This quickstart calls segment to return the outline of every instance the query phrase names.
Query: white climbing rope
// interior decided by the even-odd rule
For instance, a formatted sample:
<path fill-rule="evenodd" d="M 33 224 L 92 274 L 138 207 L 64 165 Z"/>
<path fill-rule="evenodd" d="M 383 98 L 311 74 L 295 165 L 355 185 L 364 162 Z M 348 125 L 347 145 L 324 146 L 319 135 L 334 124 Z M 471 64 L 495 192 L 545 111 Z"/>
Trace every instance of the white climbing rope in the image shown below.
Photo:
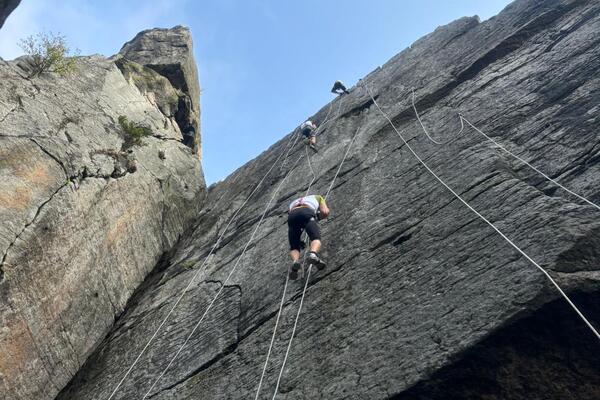
<path fill-rule="evenodd" d="M 266 357 L 258 387 L 255 396 L 255 400 L 258 399 L 264 378 L 274 343 L 280 319 L 285 301 L 285 297 L 289 280 L 289 270 L 287 275 L 283 293 L 280 303 L 279 309 L 276 320 L 269 347 L 268 352 Z M 305 252 L 303 258 L 302 267 L 303 269 L 306 263 L 306 258 L 307 252 Z M 307 275 L 307 282 L 310 275 L 310 266 L 309 268 L 309 272 Z M 306 289 L 306 287 L 303 292 L 302 298 L 303 300 Z M 297 316 L 299 316 L 299 312 Z"/>
<path fill-rule="evenodd" d="M 324 119 L 324 121 L 317 129 L 315 136 L 319 133 L 319 129 L 320 131 L 325 125 L 326 124 L 330 122 L 329 117 L 330 114 L 333 106 L 333 101 L 329 103 L 328 111 Z M 293 145 L 289 147 L 283 161 L 282 166 L 282 167 L 285 166 L 286 161 L 289 154 L 295 145 L 297 140 L 297 138 Z M 338 116 L 339 118 L 339 113 L 341 106 L 341 100 L 340 103 L 338 107 Z M 299 135 L 301 134 L 296 132 L 293 134 L 297 134 Z"/>
<path fill-rule="evenodd" d="M 300 302 L 287 348 L 278 377 L 272 400 L 276 398 L 288 358 L 295 335 L 305 296 L 311 272 L 312 264 L 309 264 L 307 275 Z M 325 199 L 326 201 L 346 159 L 357 135 L 359 131 L 358 127 L 348 145 L 344 155 L 325 195 Z M 315 181 L 316 177 L 313 171 L 313 178 L 310 185 Z M 303 267 L 304 267 L 307 251 L 304 255 Z M 258 398 L 258 391 L 257 396 Z"/>
<path fill-rule="evenodd" d="M 509 155 L 523 163 L 543 177 L 547 180 L 558 186 L 570 194 L 576 197 L 599 210 L 600 210 L 600 206 L 581 195 L 569 189 L 552 178 L 520 156 L 512 152 L 485 133 L 478 128 L 460 113 L 458 114 L 461 125 L 461 129 L 454 139 L 462 133 L 464 129 L 464 122 L 465 122 L 494 145 Z M 415 105 L 415 100 L 414 89 L 412 92 L 412 103 L 415 114 L 423 130 L 429 139 L 434 143 L 439 145 L 448 143 L 450 140 L 448 142 L 442 143 L 435 140 L 430 136 L 421 119 Z"/>
<path fill-rule="evenodd" d="M 359 131 L 359 128 L 357 128 L 348 146 L 341 162 L 329 186 L 325 196 L 326 201 L 340 172 L 344 162 L 346 159 L 357 135 Z"/>
<path fill-rule="evenodd" d="M 491 222 L 475 209 L 447 184 L 426 164 L 402 135 L 395 126 L 392 121 L 381 108 L 373 96 L 365 81 L 365 86 L 369 95 L 380 112 L 389 123 L 398 136 L 414 156 L 432 176 L 477 216 L 487 224 L 495 231 L 516 250 L 546 276 L 552 284 L 597 338 L 600 339 L 600 334 L 577 307 L 547 271 L 543 268 Z"/>
<path fill-rule="evenodd" d="M 416 107 L 415 100 L 415 95 L 414 88 L 411 88 L 412 96 L 412 106 L 415 113 L 417 119 L 422 128 L 429 140 L 436 144 L 440 145 L 444 145 L 449 143 L 450 141 L 455 139 L 461 135 L 463 133 L 464 129 L 464 124 L 462 119 L 460 119 L 461 127 L 460 131 L 458 132 L 454 138 L 449 140 L 445 142 L 440 142 L 434 139 L 433 138 L 425 127 L 421 119 Z"/>
<path fill-rule="evenodd" d="M 269 347 L 266 358 L 264 363 L 262 372 L 258 387 L 255 396 L 255 400 L 258 399 L 264 378 L 272 350 L 276 336 L 277 331 L 280 319 L 285 301 L 287 289 L 289 281 L 289 270 L 286 275 L 286 279 L 283 292 L 280 303 L 278 313 L 276 319 L 274 328 Z"/>
<path fill-rule="evenodd" d="M 257 400 L 260 392 L 270 357 L 274 343 L 280 319 L 285 301 L 285 298 L 289 281 L 289 270 L 287 275 L 286 273 L 286 279 L 282 296 L 275 324 L 270 343 L 259 382 L 259 384 L 255 396 L 255 400 Z M 316 175 L 314 171 L 310 160 L 310 156 L 308 152 L 308 146 L 305 145 L 307 162 L 313 176 L 306 190 L 305 197 L 307 196 L 309 192 L 312 185 L 316 179 Z M 307 252 L 305 251 L 302 264 L 303 270 L 305 265 Z M 310 275 L 310 266 L 309 271 L 308 275 Z M 304 298 L 304 291 L 302 296 Z"/>
<path fill-rule="evenodd" d="M 417 111 L 415 103 L 415 96 L 414 89 L 410 89 L 412 90 L 412 105 L 415 112 L 416 117 L 427 137 L 434 143 L 440 145 L 444 143 L 437 141 L 431 137 L 427 130 L 424 126 Z"/>
<path fill-rule="evenodd" d="M 461 114 L 459 114 L 461 121 L 465 121 L 469 125 L 476 131 L 493 143 L 496 146 L 508 154 L 525 164 L 539 174 L 549 181 L 553 183 L 572 195 L 576 197 L 599 210 L 600 210 L 600 206 L 583 196 L 578 194 L 564 186 L 537 168 L 521 157 L 512 152 L 500 144 L 495 140 L 489 136 L 479 129 Z"/>
<path fill-rule="evenodd" d="M 305 148 L 307 163 L 311 172 L 312 176 L 311 180 L 309 184 L 305 193 L 304 197 L 308 196 L 310 189 L 312 185 L 316 179 L 316 175 L 313 169 L 312 165 L 308 151 L 308 146 L 305 146 Z"/>
<path fill-rule="evenodd" d="M 295 130 L 292 136 L 296 135 L 296 138 L 293 143 L 287 150 L 280 167 L 280 170 L 283 170 L 287 165 L 287 160 L 290 153 L 296 144 L 301 134 L 299 130 Z"/>
<path fill-rule="evenodd" d="M 258 399 L 270 357 L 278 328 L 280 319 L 285 302 L 285 298 L 289 281 L 289 271 L 288 271 L 280 304 L 267 354 L 263 367 L 261 375 L 255 396 L 255 400 Z M 312 167 L 312 165 L 308 151 L 308 146 L 305 146 L 308 165 L 311 171 L 312 177 L 305 194 L 305 198 L 307 196 L 312 185 L 316 179 L 316 175 Z M 329 117 L 332 107 L 333 102 L 330 102 L 330 105 L 324 121 L 319 128 L 323 127 L 327 123 L 329 122 Z M 302 264 L 303 269 L 305 265 L 307 252 L 305 251 Z M 341 100 L 337 112 L 336 118 L 338 118 L 341 107 Z M 307 282 L 310 275 L 310 266 L 307 276 Z M 348 152 L 347 150 L 342 163 L 342 165 Z M 306 288 L 301 297 L 304 298 Z M 326 194 L 325 198 L 327 198 Z"/>
<path fill-rule="evenodd" d="M 295 167 L 301 158 L 301 155 L 288 171 L 275 190 L 267 203 L 263 212 L 250 238 L 244 247 L 241 253 L 238 257 L 233 267 L 201 317 L 197 322 L 183 343 L 167 365 L 153 383 L 142 399 L 145 400 L 149 395 L 160 380 L 169 369 L 173 363 L 187 344 L 210 310 L 236 270 L 241 260 L 259 229 L 272 203 L 275 199 L 280 189 L 283 185 L 290 173 Z"/>
<path fill-rule="evenodd" d="M 333 106 L 335 99 L 329 103 L 329 106 L 328 111 L 323 121 L 317 129 L 317 132 L 327 124 L 335 119 L 339 118 L 339 115 L 342 103 L 342 99 L 340 99 L 338 103 L 338 107 L 336 115 L 336 118 L 332 119 L 329 119 L 329 116 L 333 107 Z"/>
<path fill-rule="evenodd" d="M 329 116 L 333 107 L 333 102 L 332 100 L 329 104 L 328 111 L 323 121 L 324 122 L 320 124 L 319 128 L 325 125 L 328 121 Z"/>
<path fill-rule="evenodd" d="M 289 271 L 285 281 L 285 285 L 279 306 L 279 310 L 277 313 L 277 318 L 275 321 L 275 325 L 267 353 L 267 357 L 265 361 L 256 392 L 255 400 L 258 398 L 267 368 L 277 333 L 277 329 L 279 325 L 279 322 L 285 301 L 285 296 L 289 279 Z M 308 146 L 306 146 L 306 159 L 312 175 L 312 178 L 306 189 L 304 197 L 308 196 L 311 187 L 317 178 L 317 177 L 310 161 L 310 156 L 308 152 Z M 302 261 L 302 267 L 303 271 L 306 264 L 306 254 L 309 253 L 305 251 Z M 310 270 L 311 266 L 309 264 L 307 277 L 306 278 L 307 283 L 310 276 Z M 302 293 L 302 299 L 300 302 L 301 305 L 306 291 L 306 284 L 304 290 Z M 300 314 L 300 308 L 296 317 L 296 324 L 298 321 L 298 317 Z M 279 386 L 279 382 L 278 380 L 277 386 Z"/>
<path fill-rule="evenodd" d="M 242 204 L 236 211 L 229 220 L 227 224 L 201 265 L 191 279 L 188 284 L 182 292 L 165 317 L 161 322 L 151 337 L 144 346 L 134 361 L 130 366 L 110 395 L 107 400 L 111 400 L 118 391 L 121 386 L 130 374 L 142 356 L 156 337 L 170 317 L 185 295 L 189 290 L 200 273 L 218 246 L 229 227 L 250 199 L 257 191 L 262 184 L 284 154 L 282 151 L 278 157 L 273 163 L 269 169 L 255 187 Z M 296 136 L 296 140 L 294 140 L 292 147 L 294 146 L 299 136 Z M 293 134 L 288 141 L 288 144 L 292 142 Z"/>
<path fill-rule="evenodd" d="M 309 262 L 308 270 L 299 306 L 295 319 L 293 327 L 292 332 L 286 351 L 282 365 L 278 377 L 272 400 L 276 398 L 285 367 L 291 348 L 297 327 L 299 319 L 303 305 L 304 300 L 310 277 L 312 266 Z"/>

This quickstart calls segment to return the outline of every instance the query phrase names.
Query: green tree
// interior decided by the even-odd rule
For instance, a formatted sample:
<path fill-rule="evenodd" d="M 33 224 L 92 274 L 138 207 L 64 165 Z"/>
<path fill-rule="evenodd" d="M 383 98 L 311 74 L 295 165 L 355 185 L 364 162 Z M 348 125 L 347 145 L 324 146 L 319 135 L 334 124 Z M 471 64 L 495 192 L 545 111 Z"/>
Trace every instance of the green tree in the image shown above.
<path fill-rule="evenodd" d="M 134 145 L 138 145 L 138 146 L 142 144 L 142 139 L 152 135 L 152 131 L 149 127 L 129 121 L 125 116 L 122 115 L 118 117 L 118 122 L 126 136 L 125 147 L 130 147 Z"/>
<path fill-rule="evenodd" d="M 75 51 L 72 55 L 64 36 L 50 32 L 45 32 L 32 35 L 19 41 L 19 45 L 24 52 L 31 57 L 32 61 L 33 70 L 30 77 L 34 77 L 42 73 L 49 72 L 54 72 L 64 76 L 72 73 L 76 71 L 76 57 L 79 51 Z"/>

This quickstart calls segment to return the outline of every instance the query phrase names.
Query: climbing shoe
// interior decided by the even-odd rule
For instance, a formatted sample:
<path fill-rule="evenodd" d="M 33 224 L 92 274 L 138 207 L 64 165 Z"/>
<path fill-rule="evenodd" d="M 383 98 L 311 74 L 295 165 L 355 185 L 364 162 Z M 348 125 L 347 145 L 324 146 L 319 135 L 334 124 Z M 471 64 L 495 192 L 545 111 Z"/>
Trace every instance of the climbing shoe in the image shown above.
<path fill-rule="evenodd" d="M 296 280 L 298 277 L 298 273 L 301 267 L 301 265 L 299 261 L 295 261 L 292 266 L 289 274 L 289 278 L 292 280 Z"/>
<path fill-rule="evenodd" d="M 318 153 L 318 150 L 315 144 L 309 144 L 309 147 L 316 153 Z"/>
<path fill-rule="evenodd" d="M 308 262 L 311 264 L 316 266 L 318 270 L 322 270 L 326 267 L 326 263 L 315 253 L 314 252 L 310 252 L 308 256 Z"/>

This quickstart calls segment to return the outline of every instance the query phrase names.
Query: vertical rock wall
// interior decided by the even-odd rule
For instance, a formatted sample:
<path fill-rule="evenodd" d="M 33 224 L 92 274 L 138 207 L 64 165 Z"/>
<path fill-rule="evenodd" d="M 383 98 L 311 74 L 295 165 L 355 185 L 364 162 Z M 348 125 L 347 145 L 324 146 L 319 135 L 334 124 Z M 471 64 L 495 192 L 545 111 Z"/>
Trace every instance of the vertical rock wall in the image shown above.
<path fill-rule="evenodd" d="M 200 158 L 201 152 L 200 121 L 200 89 L 196 63 L 194 58 L 191 34 L 189 30 L 181 26 L 170 29 L 153 29 L 141 32 L 131 41 L 125 44 L 119 54 L 129 60 L 136 62 L 154 70 L 168 79 L 172 86 L 177 92 L 177 102 L 172 111 L 184 138 L 184 143 L 190 147 Z"/>
<path fill-rule="evenodd" d="M 417 161 L 373 104 L 365 85 L 422 158 L 446 182 L 555 277 L 598 328 L 600 282 L 600 224 L 597 209 L 581 202 L 501 151 L 467 125 L 460 134 L 459 112 L 508 148 L 575 191 L 600 204 L 598 126 L 600 37 L 600 2 L 576 0 L 518 0 L 488 22 L 464 17 L 427 35 L 364 78 L 362 83 L 311 116 L 319 125 L 319 154 L 308 153 L 316 176 L 310 192 L 324 194 L 332 184 L 330 197 L 331 217 L 321 226 L 328 269 L 311 275 L 296 335 L 276 398 L 288 400 L 313 399 L 597 399 L 598 390 L 597 340 L 565 304 L 543 274 L 446 190 Z M 141 398 L 149 390 L 151 399 L 254 399 L 269 345 L 288 266 L 286 212 L 288 202 L 305 192 L 312 177 L 303 143 L 299 141 L 282 164 L 292 139 L 290 134 L 213 188 L 195 229 L 138 292 L 109 335 L 58 399 L 107 398 L 190 280 L 198 274 L 186 296 L 113 399 Z M 300 302 L 303 282 L 293 282 L 288 289 L 278 332 L 259 399 L 271 399 Z M 166 374 L 152 387 L 222 287 L 219 298 Z M 410 97 L 414 87 L 416 108 L 429 132 L 442 146 L 428 141 L 416 118 Z M 263 178 L 261 185 L 226 231 L 228 221 Z M 215 254 L 205 263 L 212 245 L 223 234 Z"/>
<path fill-rule="evenodd" d="M 155 71 L 131 62 L 136 73 L 123 73 L 113 59 L 94 56 L 77 58 L 77 71 L 63 78 L 49 72 L 31 79 L 28 58 L 0 62 L 0 239 L 0 398 L 14 400 L 52 400 L 78 370 L 104 337 L 136 288 L 189 227 L 203 205 L 206 190 L 196 147 L 188 142 L 182 133 L 176 116 L 159 100 L 171 97 L 178 101 L 181 91 Z M 158 57 L 175 65 L 183 61 L 191 69 L 193 60 L 181 46 L 189 45 L 189 32 L 185 31 L 188 39 L 179 46 L 176 40 L 162 46 Z M 143 127 L 150 135 L 137 140 L 131 127 Z M 198 87 L 197 74 L 185 75 L 190 87 Z M 199 126 L 197 111 L 189 122 Z M 122 124 L 123 116 L 129 121 L 129 129 Z M 178 46 L 177 51 L 168 52 L 169 46 Z"/>

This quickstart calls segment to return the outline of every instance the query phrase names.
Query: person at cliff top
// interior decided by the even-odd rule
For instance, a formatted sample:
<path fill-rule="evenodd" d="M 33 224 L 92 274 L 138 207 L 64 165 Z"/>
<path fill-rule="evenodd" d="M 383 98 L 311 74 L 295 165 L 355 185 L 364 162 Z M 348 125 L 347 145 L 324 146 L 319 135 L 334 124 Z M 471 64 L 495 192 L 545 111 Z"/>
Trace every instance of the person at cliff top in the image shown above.
<path fill-rule="evenodd" d="M 302 245 L 301 240 L 301 235 L 304 230 L 310 239 L 310 251 L 307 258 L 309 263 L 316 266 L 320 270 L 324 269 L 326 265 L 324 261 L 320 258 L 318 254 L 321 248 L 321 242 L 319 225 L 317 220 L 324 219 L 329 215 L 330 211 L 324 199 L 321 195 L 310 195 L 296 199 L 290 203 L 288 213 L 288 236 L 290 247 L 290 255 L 293 261 L 289 277 L 293 280 L 297 279 L 299 270 L 301 266 L 300 259 L 300 254 Z"/>
<path fill-rule="evenodd" d="M 312 150 L 316 152 L 318 151 L 316 144 L 316 131 L 317 127 L 312 121 L 308 120 L 300 125 L 301 132 L 307 139 L 307 143 Z"/>
<path fill-rule="evenodd" d="M 331 92 L 339 95 L 345 94 L 349 94 L 349 92 L 345 86 L 342 81 L 336 80 L 331 90 Z"/>

